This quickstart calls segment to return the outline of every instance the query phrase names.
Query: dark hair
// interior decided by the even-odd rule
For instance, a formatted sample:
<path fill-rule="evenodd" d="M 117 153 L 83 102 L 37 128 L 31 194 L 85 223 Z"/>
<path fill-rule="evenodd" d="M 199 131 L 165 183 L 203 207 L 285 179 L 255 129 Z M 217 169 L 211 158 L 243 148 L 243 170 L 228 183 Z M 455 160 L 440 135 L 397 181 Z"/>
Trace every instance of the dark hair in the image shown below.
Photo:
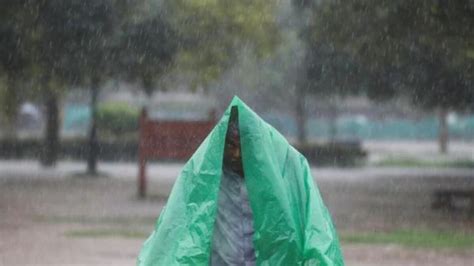
<path fill-rule="evenodd" d="M 229 120 L 226 138 L 229 143 L 236 144 L 239 142 L 239 131 L 238 118 L 237 109 L 234 105 L 231 110 L 231 114 Z"/>

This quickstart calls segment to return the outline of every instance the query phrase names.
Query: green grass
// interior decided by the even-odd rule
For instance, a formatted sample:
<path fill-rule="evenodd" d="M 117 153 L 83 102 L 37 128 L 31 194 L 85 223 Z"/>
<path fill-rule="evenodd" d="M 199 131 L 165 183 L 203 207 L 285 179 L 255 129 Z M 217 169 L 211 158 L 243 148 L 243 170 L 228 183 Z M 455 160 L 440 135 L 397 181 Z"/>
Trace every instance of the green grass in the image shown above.
<path fill-rule="evenodd" d="M 145 232 L 126 229 L 83 229 L 81 230 L 70 230 L 65 232 L 65 236 L 75 238 L 98 238 L 115 237 L 135 239 L 141 239 L 145 240 L 150 234 Z"/>
<path fill-rule="evenodd" d="M 389 167 L 424 167 L 447 168 L 474 168 L 474 160 L 465 159 L 459 160 L 450 160 L 452 161 L 445 160 L 441 160 L 437 161 L 433 160 L 424 160 L 415 158 L 405 157 L 390 157 L 392 158 L 387 158 L 375 163 L 374 166 Z"/>
<path fill-rule="evenodd" d="M 474 248 L 474 233 L 468 234 L 448 232 L 442 232 L 423 230 L 399 230 L 387 233 L 379 233 L 341 234 L 340 236 L 342 243 L 365 244 L 395 244 L 408 247 L 423 248 L 432 248 L 436 249 L 443 248 L 452 248 L 457 249 L 470 248 Z"/>

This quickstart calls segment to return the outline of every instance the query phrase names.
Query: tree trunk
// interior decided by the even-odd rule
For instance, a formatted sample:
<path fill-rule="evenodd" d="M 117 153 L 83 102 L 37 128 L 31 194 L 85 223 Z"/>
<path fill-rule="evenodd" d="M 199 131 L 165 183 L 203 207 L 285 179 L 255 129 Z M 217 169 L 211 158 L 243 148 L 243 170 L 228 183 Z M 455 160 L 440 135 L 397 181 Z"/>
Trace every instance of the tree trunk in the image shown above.
<path fill-rule="evenodd" d="M 2 110 L 4 114 L 6 119 L 5 132 L 5 137 L 12 140 L 16 139 L 17 135 L 16 120 L 17 120 L 18 110 L 20 103 L 18 92 L 16 87 L 16 83 L 14 78 L 9 76 L 7 80 L 6 90 L 2 100 Z"/>
<path fill-rule="evenodd" d="M 47 88 L 46 97 L 46 126 L 44 143 L 43 150 L 42 164 L 47 167 L 51 167 L 55 165 L 58 157 L 59 145 L 59 101 L 57 93 Z"/>
<path fill-rule="evenodd" d="M 89 136 L 88 147 L 87 172 L 89 175 L 93 176 L 97 175 L 97 164 L 99 148 L 98 146 L 97 131 L 97 100 L 99 92 L 99 81 L 97 78 L 93 78 L 91 85 L 91 97 L 90 102 L 91 118 Z"/>
<path fill-rule="evenodd" d="M 438 118 L 439 120 L 439 126 L 438 139 L 439 149 L 440 153 L 445 154 L 448 152 L 449 129 L 448 127 L 447 118 L 448 112 L 447 108 L 443 107 L 442 106 L 439 110 Z"/>
<path fill-rule="evenodd" d="M 153 79 L 150 75 L 143 75 L 142 78 L 143 87 L 144 91 L 148 97 L 149 98 L 151 98 L 151 96 L 153 93 L 154 88 Z"/>
<path fill-rule="evenodd" d="M 307 142 L 306 127 L 307 118 L 305 102 L 305 97 L 306 97 L 304 89 L 301 87 L 297 87 L 296 92 L 296 106 L 295 110 L 297 126 L 297 142 L 300 144 L 304 144 Z"/>

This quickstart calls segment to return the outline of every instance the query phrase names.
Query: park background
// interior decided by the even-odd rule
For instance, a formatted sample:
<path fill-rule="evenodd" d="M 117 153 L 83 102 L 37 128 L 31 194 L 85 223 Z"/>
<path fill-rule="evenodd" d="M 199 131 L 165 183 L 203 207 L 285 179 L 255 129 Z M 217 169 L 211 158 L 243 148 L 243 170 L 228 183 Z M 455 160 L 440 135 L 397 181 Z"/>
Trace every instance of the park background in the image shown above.
<path fill-rule="evenodd" d="M 144 199 L 137 196 L 139 118 L 143 108 L 156 121 L 201 121 L 219 117 L 235 94 L 281 133 L 310 160 L 314 178 L 338 228 L 347 265 L 470 265 L 474 258 L 474 2 L 470 0 L 451 1 L 297 0 L 147 0 L 143 1 L 115 0 L 0 0 L 0 265 L 133 265 L 141 245 L 151 231 L 184 162 L 179 160 L 154 160 L 148 165 L 149 195 Z M 435 209 L 437 194 L 455 192 L 450 204 Z"/>

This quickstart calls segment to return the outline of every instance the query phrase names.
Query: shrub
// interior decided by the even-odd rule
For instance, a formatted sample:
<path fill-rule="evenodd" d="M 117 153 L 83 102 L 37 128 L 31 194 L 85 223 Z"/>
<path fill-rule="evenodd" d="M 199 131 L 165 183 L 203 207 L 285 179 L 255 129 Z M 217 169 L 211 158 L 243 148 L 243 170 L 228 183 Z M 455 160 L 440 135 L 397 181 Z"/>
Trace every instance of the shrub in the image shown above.
<path fill-rule="evenodd" d="M 310 164 L 318 166 L 335 166 L 352 167 L 360 165 L 364 162 L 367 156 L 367 152 L 363 150 L 359 142 L 341 142 L 318 143 L 320 144 L 311 143 L 300 145 L 293 145 L 297 150 L 305 156 Z"/>
<path fill-rule="evenodd" d="M 140 114 L 139 109 L 133 106 L 123 103 L 106 103 L 99 106 L 97 119 L 98 125 L 98 129 L 102 132 L 116 136 L 120 136 L 129 133 L 137 132 L 138 128 L 139 114 Z"/>

